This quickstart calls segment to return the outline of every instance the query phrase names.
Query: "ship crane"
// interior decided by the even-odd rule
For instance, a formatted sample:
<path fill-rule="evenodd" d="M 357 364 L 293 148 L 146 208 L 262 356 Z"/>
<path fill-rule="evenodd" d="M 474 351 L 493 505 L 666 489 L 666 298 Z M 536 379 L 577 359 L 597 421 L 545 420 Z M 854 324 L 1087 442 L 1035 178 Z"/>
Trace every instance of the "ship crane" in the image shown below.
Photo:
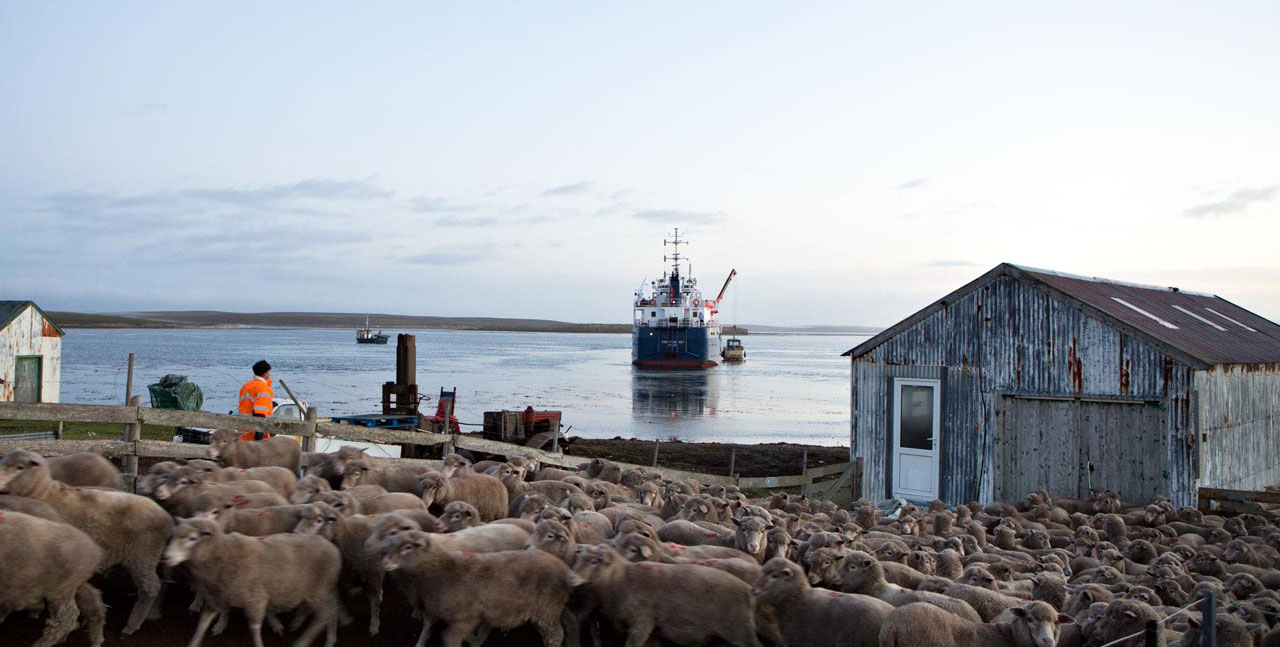
<path fill-rule="evenodd" d="M 731 282 L 736 277 L 736 269 L 732 269 L 725 282 L 715 301 L 718 308 Z"/>

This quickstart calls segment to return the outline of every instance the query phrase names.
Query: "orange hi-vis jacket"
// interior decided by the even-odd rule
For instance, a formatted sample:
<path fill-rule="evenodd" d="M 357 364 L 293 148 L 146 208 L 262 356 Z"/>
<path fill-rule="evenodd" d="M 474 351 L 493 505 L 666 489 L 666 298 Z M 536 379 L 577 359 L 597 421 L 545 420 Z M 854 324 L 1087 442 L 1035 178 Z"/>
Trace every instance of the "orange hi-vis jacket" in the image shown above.
<path fill-rule="evenodd" d="M 244 415 L 255 415 L 263 417 L 272 415 L 274 394 L 271 380 L 260 376 L 254 376 L 240 388 L 238 412 Z M 248 432 L 241 437 L 246 440 L 254 440 L 254 432 Z"/>
<path fill-rule="evenodd" d="M 274 395 L 271 380 L 260 376 L 254 376 L 241 387 L 239 405 L 238 410 L 240 414 L 251 415 L 270 416 L 272 412 L 272 403 Z"/>

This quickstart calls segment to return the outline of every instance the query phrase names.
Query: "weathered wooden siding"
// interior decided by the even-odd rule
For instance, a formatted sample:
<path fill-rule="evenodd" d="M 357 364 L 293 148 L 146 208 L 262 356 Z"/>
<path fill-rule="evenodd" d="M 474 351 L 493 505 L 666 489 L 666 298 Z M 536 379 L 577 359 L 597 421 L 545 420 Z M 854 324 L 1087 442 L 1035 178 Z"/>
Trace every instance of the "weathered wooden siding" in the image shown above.
<path fill-rule="evenodd" d="M 1080 305 L 1037 286 L 1008 277 L 997 277 L 852 361 L 853 403 L 851 442 L 855 455 L 865 458 L 863 491 L 871 498 L 882 497 L 887 490 L 888 379 L 892 377 L 929 377 L 943 374 L 943 420 L 942 499 L 951 505 L 973 500 L 990 501 L 993 495 L 992 466 L 997 398 L 1005 394 L 1116 397 L 1155 401 L 1164 410 L 1165 456 L 1171 497 L 1180 505 L 1193 504 L 1196 473 L 1191 432 L 1191 368 L 1172 357 L 1161 348 L 1085 312 Z M 1129 429 L 1111 428 L 1116 450 L 1147 457 L 1153 450 Z"/>
<path fill-rule="evenodd" d="M 58 402 L 60 397 L 61 337 L 53 326 L 48 324 L 35 308 L 28 307 L 4 328 L 0 330 L 0 378 L 4 378 L 0 390 L 0 401 L 12 401 L 14 396 L 13 389 L 16 357 L 22 355 L 40 355 L 44 357 L 42 369 L 42 399 L 46 402 Z"/>
<path fill-rule="evenodd" d="M 1195 386 L 1198 396 L 1198 419 L 1203 441 L 1201 452 L 1201 486 L 1230 489 L 1261 490 L 1266 486 L 1280 484 L 1280 365 L 1217 366 L 1195 374 Z"/>
<path fill-rule="evenodd" d="M 1004 396 L 997 411 L 994 499 L 1020 501 L 1028 491 L 1044 489 L 1052 493 L 1071 496 L 1085 496 L 1094 488 L 1102 487 L 1118 492 L 1125 501 L 1147 501 L 1154 495 L 1168 492 L 1168 452 L 1166 446 L 1165 411 L 1154 402 L 1046 399 L 1033 396 Z M 1147 448 L 1145 452 L 1130 451 L 1134 446 Z"/>

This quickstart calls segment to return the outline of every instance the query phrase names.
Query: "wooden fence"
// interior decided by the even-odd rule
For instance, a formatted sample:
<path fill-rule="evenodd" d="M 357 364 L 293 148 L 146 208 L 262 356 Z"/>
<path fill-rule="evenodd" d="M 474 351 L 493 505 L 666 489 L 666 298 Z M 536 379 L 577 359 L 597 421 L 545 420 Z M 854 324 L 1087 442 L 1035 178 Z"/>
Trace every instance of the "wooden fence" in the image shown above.
<path fill-rule="evenodd" d="M 1269 504 L 1276 505 L 1280 504 L 1280 492 L 1235 490 L 1215 488 L 1198 488 L 1198 508 L 1203 512 L 1207 513 L 1211 511 L 1216 514 L 1231 513 L 1249 513 L 1275 516 L 1275 512 L 1264 509 L 1260 504 Z M 1219 502 L 1219 507 L 1214 507 L 1211 502 Z"/>
<path fill-rule="evenodd" d="M 231 428 L 301 437 L 304 451 L 313 451 L 316 436 L 377 443 L 428 446 L 443 445 L 445 454 L 461 449 L 505 456 L 535 456 L 544 464 L 573 468 L 591 459 L 470 436 L 440 433 L 418 429 L 414 431 L 376 429 L 319 421 L 314 407 L 309 409 L 304 420 L 260 418 L 195 411 L 167 410 L 141 406 L 136 396 L 130 406 L 51 404 L 0 403 L 0 420 L 46 421 L 51 423 L 74 422 L 121 424 L 123 440 L 10 440 L 0 434 L 0 452 L 19 447 L 47 455 L 89 452 L 123 459 L 126 484 L 131 490 L 137 476 L 137 458 L 197 458 L 205 456 L 207 446 L 140 439 L 141 424 L 175 427 Z M 658 472 L 667 480 L 695 479 L 702 484 L 735 485 L 743 489 L 766 489 L 800 487 L 813 496 L 839 501 L 856 499 L 855 489 L 861 482 L 861 459 L 850 462 L 807 468 L 804 474 L 791 476 L 741 477 L 701 473 L 658 466 L 642 466 L 620 463 L 623 468 L 637 467 Z M 419 459 L 388 459 L 376 460 L 412 462 Z"/>

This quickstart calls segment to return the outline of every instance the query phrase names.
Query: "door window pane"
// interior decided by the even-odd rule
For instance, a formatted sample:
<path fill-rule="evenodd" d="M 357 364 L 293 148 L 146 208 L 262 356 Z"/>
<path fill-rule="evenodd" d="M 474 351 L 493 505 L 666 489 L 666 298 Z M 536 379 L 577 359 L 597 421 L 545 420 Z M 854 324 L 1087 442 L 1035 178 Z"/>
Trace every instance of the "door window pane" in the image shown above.
<path fill-rule="evenodd" d="M 933 449 L 934 411 L 934 386 L 902 385 L 900 392 L 900 447 L 923 450 Z"/>

